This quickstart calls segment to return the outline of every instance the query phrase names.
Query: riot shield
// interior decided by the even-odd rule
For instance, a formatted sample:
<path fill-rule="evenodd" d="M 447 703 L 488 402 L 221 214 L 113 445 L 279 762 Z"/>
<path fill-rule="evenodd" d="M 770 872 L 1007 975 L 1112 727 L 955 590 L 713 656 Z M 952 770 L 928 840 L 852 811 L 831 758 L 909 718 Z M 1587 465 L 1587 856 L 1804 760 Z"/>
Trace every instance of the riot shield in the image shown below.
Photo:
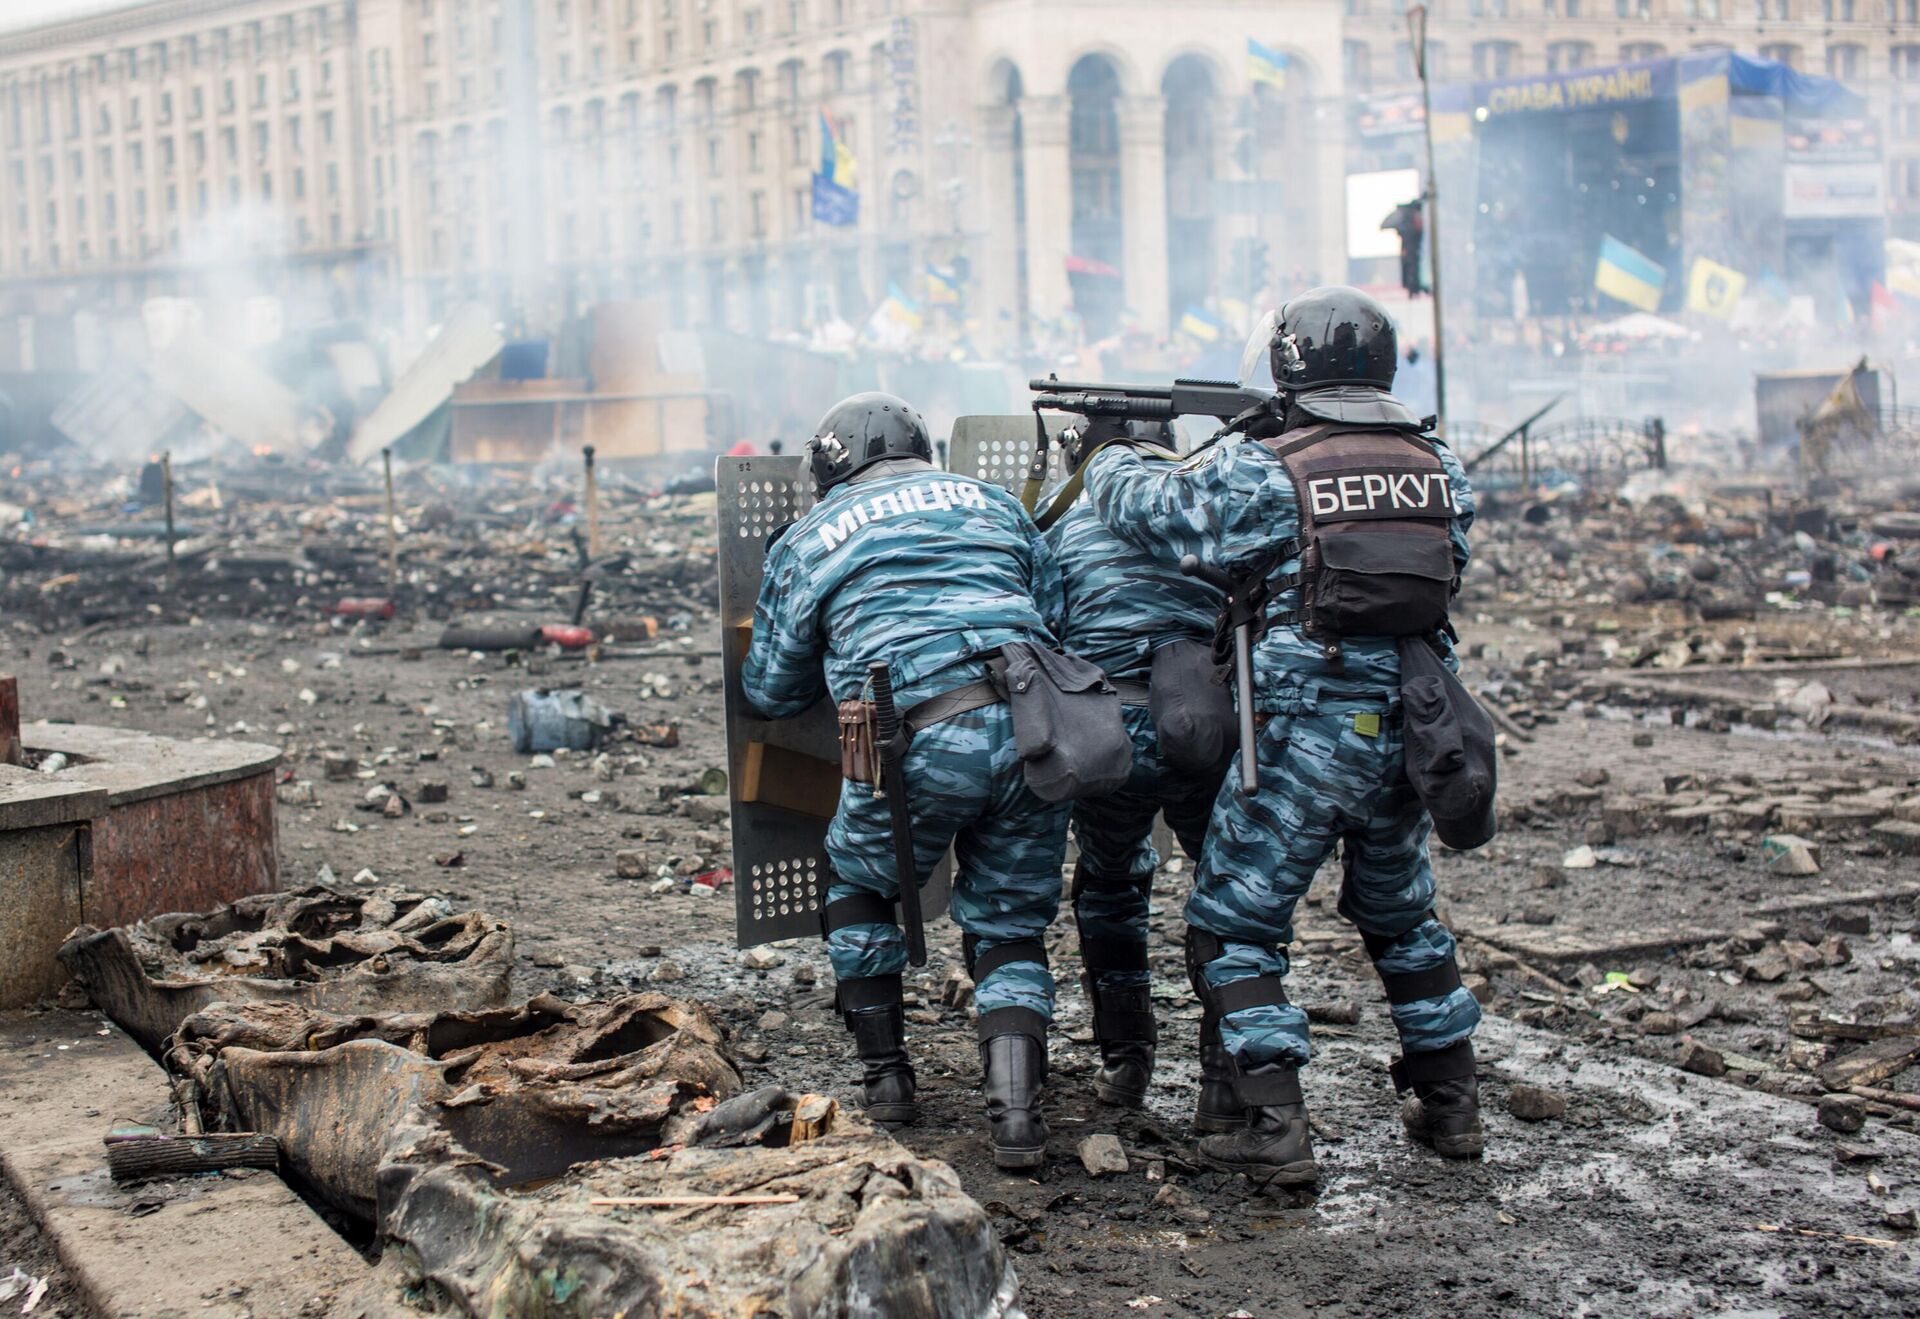
<path fill-rule="evenodd" d="M 1017 494 L 1024 482 L 1035 444 L 1033 412 L 1009 416 L 988 415 L 962 416 L 953 422 L 949 450 L 949 470 L 988 481 Z M 1057 438 L 1076 418 L 1061 414 L 1045 414 L 1049 443 L 1048 488 L 1066 476 Z"/>
<path fill-rule="evenodd" d="M 827 825 L 836 809 L 842 783 L 834 703 L 824 699 L 794 719 L 763 720 L 746 702 L 740 676 L 751 638 L 753 611 L 762 581 L 767 537 L 773 530 L 805 513 L 816 502 L 796 456 L 719 457 L 716 461 L 717 546 L 737 943 L 747 947 L 777 939 L 820 935 L 819 910 L 825 900 L 830 871 L 824 845 Z M 946 907 L 951 867 L 944 860 L 922 890 L 922 908 L 929 923 Z"/>

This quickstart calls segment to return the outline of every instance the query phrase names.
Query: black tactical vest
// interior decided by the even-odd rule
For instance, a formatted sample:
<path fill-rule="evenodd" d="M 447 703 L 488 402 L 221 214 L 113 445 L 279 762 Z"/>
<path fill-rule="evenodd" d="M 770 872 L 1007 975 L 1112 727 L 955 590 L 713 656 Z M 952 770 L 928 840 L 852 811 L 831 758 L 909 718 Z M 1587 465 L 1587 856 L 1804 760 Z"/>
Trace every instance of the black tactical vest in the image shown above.
<path fill-rule="evenodd" d="M 1336 654 L 1341 637 L 1396 637 L 1431 633 L 1444 626 L 1456 583 L 1449 528 L 1457 513 L 1451 483 L 1431 443 L 1421 436 L 1398 430 L 1349 428 L 1325 423 L 1263 441 L 1281 460 L 1292 481 L 1300 510 L 1298 539 L 1279 548 L 1280 561 L 1299 555 L 1299 571 L 1272 584 L 1275 592 L 1297 592 L 1294 608 L 1267 616 L 1270 624 L 1292 625 Z"/>

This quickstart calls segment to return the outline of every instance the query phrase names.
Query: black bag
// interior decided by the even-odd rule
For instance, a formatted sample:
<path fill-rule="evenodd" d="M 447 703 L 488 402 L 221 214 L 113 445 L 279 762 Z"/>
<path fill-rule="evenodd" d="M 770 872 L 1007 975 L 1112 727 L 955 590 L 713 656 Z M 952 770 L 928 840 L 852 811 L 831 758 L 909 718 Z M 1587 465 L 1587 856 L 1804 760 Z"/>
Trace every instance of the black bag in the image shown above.
<path fill-rule="evenodd" d="M 1444 663 L 1438 650 L 1424 637 L 1401 637 L 1398 642 L 1402 707 L 1406 725 L 1405 756 L 1407 778 L 1433 818 L 1437 835 L 1450 849 L 1469 850 L 1484 845 L 1495 836 L 1496 753 L 1493 721 Z"/>
<path fill-rule="evenodd" d="M 1239 731 L 1228 668 L 1216 663 L 1210 643 L 1183 639 L 1159 647 L 1152 653 L 1148 705 L 1162 759 L 1175 770 L 1197 777 L 1218 777 L 1237 748 Z"/>
<path fill-rule="evenodd" d="M 1133 748 L 1124 723 L 1119 695 L 1097 665 L 1035 644 L 1013 643 L 1002 646 L 1000 659 L 989 667 L 1011 706 L 1017 753 L 1022 762 L 1027 786 L 1044 801 L 1056 802 L 1108 795 L 1123 786 L 1132 774 Z"/>

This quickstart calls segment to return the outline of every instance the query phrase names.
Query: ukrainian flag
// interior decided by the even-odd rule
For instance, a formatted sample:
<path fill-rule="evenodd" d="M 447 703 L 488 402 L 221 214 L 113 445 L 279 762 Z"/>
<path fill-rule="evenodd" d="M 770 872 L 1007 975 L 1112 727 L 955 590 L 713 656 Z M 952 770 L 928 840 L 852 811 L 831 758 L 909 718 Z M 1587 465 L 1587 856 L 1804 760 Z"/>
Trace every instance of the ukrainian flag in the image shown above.
<path fill-rule="evenodd" d="M 812 215 L 816 223 L 833 227 L 852 227 L 858 223 L 859 197 L 855 182 L 855 160 L 851 149 L 841 136 L 827 113 L 823 109 L 818 115 L 821 138 L 819 168 L 812 176 Z"/>
<path fill-rule="evenodd" d="M 831 117 L 822 109 L 819 116 L 822 143 L 820 173 L 836 185 L 851 190 L 856 189 L 856 160 L 850 147 L 838 131 Z"/>
<path fill-rule="evenodd" d="M 1185 332 L 1204 342 L 1210 343 L 1219 339 L 1225 328 L 1220 321 L 1201 308 L 1190 305 L 1183 313 L 1179 322 L 1179 328 Z"/>
<path fill-rule="evenodd" d="M 1250 37 L 1247 40 L 1247 74 L 1251 82 L 1257 85 L 1262 84 L 1281 90 L 1285 88 L 1285 74 L 1288 58 L 1284 53 L 1275 50 Z"/>
<path fill-rule="evenodd" d="M 1666 278 L 1666 270 L 1638 251 L 1610 236 L 1603 236 L 1593 284 L 1598 291 L 1643 311 L 1653 312 L 1658 310 Z"/>

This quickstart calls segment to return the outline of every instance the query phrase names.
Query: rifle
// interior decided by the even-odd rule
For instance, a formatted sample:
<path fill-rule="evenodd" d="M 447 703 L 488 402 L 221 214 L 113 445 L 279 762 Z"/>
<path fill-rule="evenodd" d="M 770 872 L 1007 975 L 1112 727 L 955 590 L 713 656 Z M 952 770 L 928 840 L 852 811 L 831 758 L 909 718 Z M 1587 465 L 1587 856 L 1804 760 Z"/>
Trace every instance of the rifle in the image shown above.
<path fill-rule="evenodd" d="M 904 769 L 908 737 L 895 706 L 889 668 L 885 662 L 873 662 L 868 669 L 875 710 L 874 744 L 882 759 L 878 795 L 888 797 L 901 920 L 910 965 L 925 966 L 927 958 L 918 871 Z"/>
<path fill-rule="evenodd" d="M 1086 417 L 1168 422 L 1181 415 L 1213 416 L 1224 425 L 1199 448 L 1203 448 L 1264 415 L 1277 415 L 1284 399 L 1274 392 L 1229 381 L 1177 379 L 1170 386 L 1111 384 L 1063 381 L 1052 375 L 1029 380 L 1035 419 L 1035 448 L 1020 498 L 1043 531 L 1053 523 L 1080 494 L 1082 477 L 1078 472 L 1057 491 L 1044 512 L 1037 508 L 1047 469 L 1047 433 L 1040 414 L 1044 410 L 1069 412 Z"/>
<path fill-rule="evenodd" d="M 1236 430 L 1259 415 L 1272 412 L 1279 397 L 1275 392 L 1228 381 L 1177 378 L 1170 386 L 1113 384 L 1063 381 L 1053 376 L 1029 380 L 1029 389 L 1037 394 L 1031 403 L 1035 410 L 1065 411 L 1089 417 L 1100 416 L 1149 421 L 1169 421 L 1181 415 L 1212 416 L 1228 424 L 1226 430 Z"/>

